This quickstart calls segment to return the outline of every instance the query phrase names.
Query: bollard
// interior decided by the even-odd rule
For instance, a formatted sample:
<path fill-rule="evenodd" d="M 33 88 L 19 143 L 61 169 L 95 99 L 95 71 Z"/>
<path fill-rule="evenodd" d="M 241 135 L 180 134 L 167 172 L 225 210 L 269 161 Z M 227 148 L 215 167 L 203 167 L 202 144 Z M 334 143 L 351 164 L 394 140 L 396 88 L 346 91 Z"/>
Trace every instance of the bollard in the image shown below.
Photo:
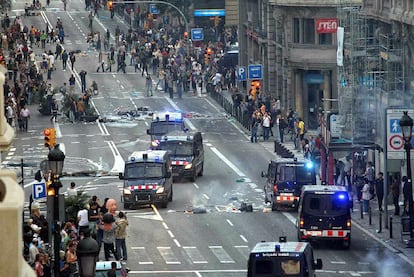
<path fill-rule="evenodd" d="M 393 237 L 393 229 L 392 222 L 393 218 L 391 215 L 389 222 L 389 227 L 390 239 L 394 238 Z"/>
<path fill-rule="evenodd" d="M 363 218 L 363 203 L 361 200 L 360 205 L 360 214 L 362 220 Z"/>
<path fill-rule="evenodd" d="M 382 231 L 382 213 L 380 213 L 379 216 L 379 230 L 378 228 L 377 233 L 381 233 Z"/>
<path fill-rule="evenodd" d="M 372 210 L 370 206 L 368 209 L 369 223 L 369 225 L 372 225 Z"/>

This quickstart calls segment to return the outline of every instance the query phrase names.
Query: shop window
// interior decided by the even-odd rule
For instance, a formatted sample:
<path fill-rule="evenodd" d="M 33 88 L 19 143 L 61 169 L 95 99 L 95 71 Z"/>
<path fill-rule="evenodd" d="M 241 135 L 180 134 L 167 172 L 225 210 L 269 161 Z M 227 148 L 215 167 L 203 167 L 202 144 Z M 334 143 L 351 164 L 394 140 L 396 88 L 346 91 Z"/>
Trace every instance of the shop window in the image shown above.
<path fill-rule="evenodd" d="M 318 35 L 319 39 L 319 45 L 332 45 L 332 34 L 330 33 L 322 33 Z"/>
<path fill-rule="evenodd" d="M 294 18 L 293 21 L 293 42 L 296 43 L 301 43 L 300 38 L 300 19 L 298 18 Z"/>

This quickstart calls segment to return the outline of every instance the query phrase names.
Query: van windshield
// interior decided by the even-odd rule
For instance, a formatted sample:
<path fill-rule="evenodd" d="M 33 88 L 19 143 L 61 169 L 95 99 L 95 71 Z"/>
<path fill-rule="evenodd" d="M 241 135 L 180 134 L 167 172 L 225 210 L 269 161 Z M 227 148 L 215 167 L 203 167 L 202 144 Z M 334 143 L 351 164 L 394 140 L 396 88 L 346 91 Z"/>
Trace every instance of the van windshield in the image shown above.
<path fill-rule="evenodd" d="M 301 273 L 301 260 L 290 257 L 283 258 L 279 257 L 278 258 L 270 259 L 256 260 L 254 266 L 255 270 L 253 276 L 282 276 L 280 277 L 289 276 L 303 276 Z"/>
<path fill-rule="evenodd" d="M 315 176 L 314 169 L 309 169 L 304 166 L 282 166 L 280 169 L 279 181 L 283 182 L 286 181 L 295 181 L 302 184 L 314 184 L 315 180 Z"/>
<path fill-rule="evenodd" d="M 192 142 L 174 141 L 161 141 L 161 142 L 157 148 L 157 149 L 162 150 L 167 150 L 170 155 L 177 156 L 189 156 L 193 155 L 193 144 Z"/>
<path fill-rule="evenodd" d="M 152 122 L 151 125 L 150 131 L 152 135 L 163 135 L 171 132 L 178 131 L 184 131 L 183 122 L 168 121 L 155 121 L 157 122 Z"/>
<path fill-rule="evenodd" d="M 156 178 L 158 179 L 163 177 L 163 164 L 159 163 L 136 163 L 134 164 L 127 164 L 125 168 L 124 177 L 126 179 L 141 179 Z"/>
<path fill-rule="evenodd" d="M 307 211 L 313 215 L 319 216 L 323 216 L 329 214 L 330 216 L 341 215 L 345 214 L 349 212 L 348 194 L 345 192 L 341 192 L 333 194 L 313 194 L 305 195 L 303 202 L 304 211 Z"/>

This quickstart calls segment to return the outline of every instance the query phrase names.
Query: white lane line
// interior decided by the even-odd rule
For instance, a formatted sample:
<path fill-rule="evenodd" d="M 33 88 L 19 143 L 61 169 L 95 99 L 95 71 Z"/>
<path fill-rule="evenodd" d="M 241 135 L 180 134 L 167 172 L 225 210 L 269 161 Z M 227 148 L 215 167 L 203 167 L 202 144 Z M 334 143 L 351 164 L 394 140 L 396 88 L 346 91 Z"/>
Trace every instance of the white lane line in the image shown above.
<path fill-rule="evenodd" d="M 181 248 L 181 244 L 179 243 L 177 239 L 174 238 L 173 240 L 174 242 L 177 246 L 177 247 Z"/>
<path fill-rule="evenodd" d="M 171 238 L 174 238 L 175 237 L 171 230 L 168 230 L 167 232 Z"/>
<path fill-rule="evenodd" d="M 226 220 L 229 225 L 233 227 L 235 225 L 228 219 Z"/>
<path fill-rule="evenodd" d="M 240 238 L 246 243 L 248 243 L 248 240 L 242 235 L 240 235 Z"/>
<path fill-rule="evenodd" d="M 193 183 L 193 186 L 197 189 L 199 189 L 199 186 L 195 183 Z"/>
<path fill-rule="evenodd" d="M 185 118 L 184 121 L 186 125 L 187 126 L 193 131 L 197 130 L 196 129 L 196 128 L 193 124 L 189 119 Z M 180 109 L 177 105 L 177 104 L 173 102 L 173 100 L 166 96 L 164 98 L 166 99 L 175 110 L 179 111 Z"/>
<path fill-rule="evenodd" d="M 162 222 L 163 227 L 167 230 L 169 230 L 169 228 L 165 222 Z"/>
<path fill-rule="evenodd" d="M 203 197 L 208 200 L 210 199 L 208 195 L 207 194 L 203 194 Z"/>
<path fill-rule="evenodd" d="M 238 175 L 241 177 L 245 177 L 246 175 L 242 172 L 229 160 L 220 152 L 214 147 L 209 148 L 225 163 Z"/>

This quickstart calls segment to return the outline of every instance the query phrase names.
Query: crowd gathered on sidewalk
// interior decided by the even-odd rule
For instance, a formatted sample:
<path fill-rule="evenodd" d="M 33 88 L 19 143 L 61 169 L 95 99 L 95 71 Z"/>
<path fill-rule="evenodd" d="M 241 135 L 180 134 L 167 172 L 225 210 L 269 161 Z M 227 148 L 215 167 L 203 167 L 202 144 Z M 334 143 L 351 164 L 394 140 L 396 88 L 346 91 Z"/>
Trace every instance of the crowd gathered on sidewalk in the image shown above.
<path fill-rule="evenodd" d="M 128 221 L 125 213 L 118 210 L 117 201 L 106 197 L 103 203 L 97 196 L 93 196 L 88 199 L 84 193 L 76 189 L 76 184 L 72 182 L 67 190 L 66 195 L 70 202 L 77 198 L 81 199 L 86 198 L 79 207 L 75 207 L 76 218 L 68 218 L 67 221 L 61 224 L 60 234 L 60 276 L 73 276 L 78 272 L 78 268 L 76 250 L 79 241 L 85 237 L 90 236 L 96 240 L 99 248 L 99 253 L 103 247 L 103 255 L 97 258 L 106 261 L 112 260 L 125 262 L 128 258 L 126 243 Z M 52 254 L 51 243 L 48 236 L 48 222 L 43 214 L 41 214 L 39 203 L 35 202 L 31 204 L 31 215 L 23 229 L 23 233 L 25 249 L 25 256 L 28 262 L 33 268 L 38 276 L 51 276 L 51 268 L 54 268 L 49 259 Z"/>

